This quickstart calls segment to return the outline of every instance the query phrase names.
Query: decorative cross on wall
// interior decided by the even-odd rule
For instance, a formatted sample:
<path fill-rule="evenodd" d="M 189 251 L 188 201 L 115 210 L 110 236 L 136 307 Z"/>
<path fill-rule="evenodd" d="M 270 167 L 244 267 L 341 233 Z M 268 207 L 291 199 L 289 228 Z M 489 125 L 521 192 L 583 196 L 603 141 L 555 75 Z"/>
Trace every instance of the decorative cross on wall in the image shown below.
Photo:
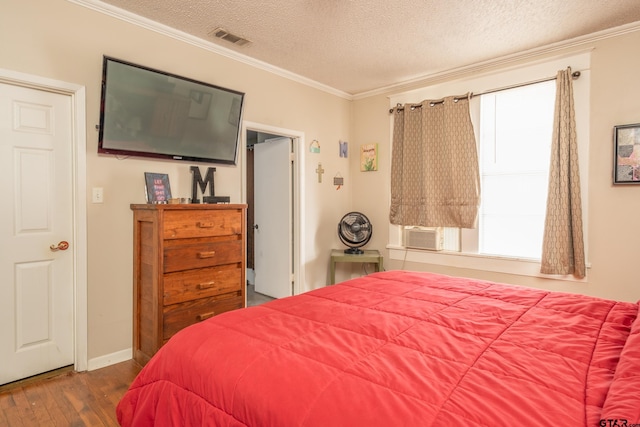
<path fill-rule="evenodd" d="M 325 171 L 322 167 L 321 163 L 318 163 L 318 167 L 315 171 L 318 175 L 318 183 L 322 183 L 322 175 Z"/>

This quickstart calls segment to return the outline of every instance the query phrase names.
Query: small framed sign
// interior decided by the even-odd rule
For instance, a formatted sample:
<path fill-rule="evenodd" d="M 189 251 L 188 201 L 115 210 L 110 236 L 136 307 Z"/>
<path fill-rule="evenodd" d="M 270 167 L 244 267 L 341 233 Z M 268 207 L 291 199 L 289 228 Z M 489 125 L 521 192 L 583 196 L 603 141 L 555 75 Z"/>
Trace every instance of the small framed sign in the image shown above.
<path fill-rule="evenodd" d="M 320 153 L 320 145 L 319 141 L 315 140 L 313 140 L 310 145 L 309 147 L 309 151 L 316 154 Z"/>
<path fill-rule="evenodd" d="M 171 192 L 169 178 L 167 174 L 145 172 L 145 181 L 146 197 L 147 203 L 158 204 L 166 204 L 171 198 Z"/>
<path fill-rule="evenodd" d="M 623 125 L 614 126 L 614 169 L 613 174 L 614 184 L 640 184 L 640 124 Z"/>
<path fill-rule="evenodd" d="M 360 162 L 360 172 L 373 171 L 378 171 L 378 143 L 372 144 L 365 144 L 361 145 Z"/>

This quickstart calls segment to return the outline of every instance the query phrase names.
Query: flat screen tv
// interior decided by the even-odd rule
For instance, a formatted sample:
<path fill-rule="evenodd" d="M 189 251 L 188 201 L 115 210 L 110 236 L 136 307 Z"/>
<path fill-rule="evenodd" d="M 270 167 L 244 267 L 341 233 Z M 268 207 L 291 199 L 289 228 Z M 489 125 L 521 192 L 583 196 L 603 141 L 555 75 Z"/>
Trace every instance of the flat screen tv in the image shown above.
<path fill-rule="evenodd" d="M 103 62 L 101 105 L 98 152 L 117 155 L 145 157 L 236 165 L 244 93 L 145 67 L 105 56 Z"/>

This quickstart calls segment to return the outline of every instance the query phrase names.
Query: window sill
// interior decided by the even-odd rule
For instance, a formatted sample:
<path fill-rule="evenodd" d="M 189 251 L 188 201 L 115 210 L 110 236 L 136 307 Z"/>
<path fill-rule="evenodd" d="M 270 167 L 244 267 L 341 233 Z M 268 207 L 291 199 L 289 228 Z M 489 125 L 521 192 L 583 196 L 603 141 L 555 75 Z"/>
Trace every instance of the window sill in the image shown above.
<path fill-rule="evenodd" d="M 539 260 L 503 257 L 486 255 L 445 251 L 432 251 L 407 248 L 403 246 L 393 245 L 386 245 L 390 259 L 398 261 L 431 264 L 453 267 L 533 277 L 543 278 L 545 279 L 588 283 L 586 278 L 578 279 L 571 275 L 548 275 L 540 273 L 540 264 Z M 587 270 L 591 265 L 587 264 Z"/>

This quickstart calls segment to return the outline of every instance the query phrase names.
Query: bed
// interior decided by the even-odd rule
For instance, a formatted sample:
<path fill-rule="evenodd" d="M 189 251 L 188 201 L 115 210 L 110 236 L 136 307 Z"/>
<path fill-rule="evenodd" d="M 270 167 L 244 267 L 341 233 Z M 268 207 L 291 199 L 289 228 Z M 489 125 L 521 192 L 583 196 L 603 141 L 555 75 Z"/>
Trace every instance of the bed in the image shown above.
<path fill-rule="evenodd" d="M 184 329 L 163 346 L 140 373 L 117 406 L 117 417 L 122 426 L 421 426 L 471 425 L 476 426 L 619 426 L 640 423 L 640 323 L 637 304 L 427 273 L 388 270 L 258 306 L 232 311 Z"/>

